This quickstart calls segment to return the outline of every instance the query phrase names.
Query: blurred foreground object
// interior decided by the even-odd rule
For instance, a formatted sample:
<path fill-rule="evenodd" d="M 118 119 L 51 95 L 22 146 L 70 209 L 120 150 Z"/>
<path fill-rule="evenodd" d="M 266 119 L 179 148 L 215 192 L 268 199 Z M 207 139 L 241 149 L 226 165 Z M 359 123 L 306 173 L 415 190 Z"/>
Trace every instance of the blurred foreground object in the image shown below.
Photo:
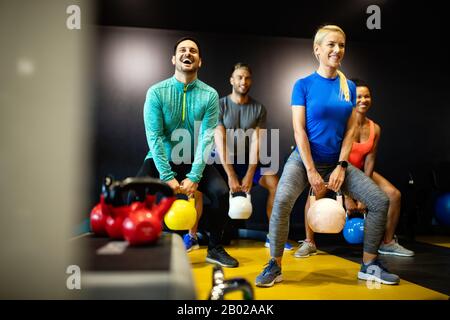
<path fill-rule="evenodd" d="M 1 201 L 0 214 L 0 299 L 65 299 L 74 288 L 69 288 L 66 282 L 73 256 L 77 253 L 66 249 L 72 227 L 86 209 L 90 170 L 89 144 L 91 123 L 88 97 L 85 88 L 90 87 L 88 49 L 90 4 L 86 1 L 25 1 L 1 0 L 0 5 L 0 40 L 2 44 L 0 64 L 0 179 Z M 71 4 L 77 4 L 81 9 L 81 30 L 69 30 L 65 21 L 71 16 L 66 11 Z"/>

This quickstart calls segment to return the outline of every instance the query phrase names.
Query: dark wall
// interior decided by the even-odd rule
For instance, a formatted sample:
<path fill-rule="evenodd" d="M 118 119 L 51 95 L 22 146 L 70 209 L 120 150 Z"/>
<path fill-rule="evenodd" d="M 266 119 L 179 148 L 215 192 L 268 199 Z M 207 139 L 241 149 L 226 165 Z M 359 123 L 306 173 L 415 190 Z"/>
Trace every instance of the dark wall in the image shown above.
<path fill-rule="evenodd" d="M 290 104 L 292 86 L 297 79 L 309 75 L 317 68 L 317 63 L 312 54 L 312 40 L 304 39 L 242 35 L 232 35 L 221 33 L 202 33 L 119 27 L 97 27 L 95 109 L 96 113 L 95 130 L 95 165 L 92 192 L 93 203 L 99 196 L 101 178 L 111 172 L 118 178 L 135 175 L 143 161 L 148 149 L 145 137 L 142 113 L 146 91 L 152 84 L 172 76 L 174 71 L 171 61 L 173 45 L 178 38 L 187 34 L 194 35 L 200 40 L 203 63 L 198 78 L 214 87 L 222 97 L 230 92 L 229 71 L 232 65 L 238 61 L 250 63 L 253 70 L 253 84 L 251 95 L 265 105 L 268 111 L 268 128 L 280 129 L 280 167 L 285 160 L 294 141 L 292 127 Z M 342 70 L 348 77 L 362 78 L 372 86 L 373 106 L 369 116 L 382 126 L 382 131 L 376 167 L 379 172 L 399 187 L 402 192 L 408 176 L 408 168 L 419 167 L 426 162 L 450 161 L 450 131 L 448 127 L 450 112 L 445 97 L 445 82 L 439 68 L 432 68 L 433 57 L 431 52 L 418 51 L 408 43 L 389 44 L 352 42 L 349 34 Z M 254 223 L 265 222 L 265 208 L 259 205 Z M 265 195 L 264 191 L 257 188 L 255 197 L 263 199 Z M 295 208 L 302 216 L 301 204 Z M 425 66 L 424 62 L 430 62 L 430 67 Z M 300 216 L 294 222 L 303 220 Z"/>

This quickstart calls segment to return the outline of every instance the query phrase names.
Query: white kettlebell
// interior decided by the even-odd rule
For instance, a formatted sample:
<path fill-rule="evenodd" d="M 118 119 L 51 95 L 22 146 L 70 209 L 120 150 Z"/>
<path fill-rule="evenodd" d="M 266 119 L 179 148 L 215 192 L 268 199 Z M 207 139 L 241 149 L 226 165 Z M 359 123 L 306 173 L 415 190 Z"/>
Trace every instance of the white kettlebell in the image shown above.
<path fill-rule="evenodd" d="M 229 199 L 229 210 L 228 215 L 233 219 L 247 219 L 251 216 L 252 212 L 251 194 L 247 193 L 246 192 L 246 197 L 242 196 L 235 196 L 234 198 L 232 192 L 230 192 Z"/>
<path fill-rule="evenodd" d="M 343 205 L 343 196 L 339 190 L 336 194 L 336 200 L 329 198 L 324 198 L 317 200 L 311 187 L 310 196 L 310 207 L 307 214 L 307 220 L 310 227 L 315 233 L 338 233 L 342 231 L 346 221 L 346 214 Z"/>

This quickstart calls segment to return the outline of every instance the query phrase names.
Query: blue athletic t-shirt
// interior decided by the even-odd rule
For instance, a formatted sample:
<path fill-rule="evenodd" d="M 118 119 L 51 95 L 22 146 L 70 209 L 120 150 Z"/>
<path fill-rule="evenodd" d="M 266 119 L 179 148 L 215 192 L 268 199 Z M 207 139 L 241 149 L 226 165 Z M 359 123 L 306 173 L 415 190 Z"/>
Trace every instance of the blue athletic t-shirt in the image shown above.
<path fill-rule="evenodd" d="M 306 119 L 305 128 L 309 141 L 313 160 L 317 163 L 336 163 L 339 159 L 342 142 L 346 128 L 348 119 L 351 115 L 352 109 L 356 104 L 356 86 L 352 81 L 347 80 L 350 91 L 350 101 L 345 101 L 344 97 L 340 94 L 339 76 L 332 78 L 324 78 L 316 72 L 309 76 L 296 81 L 293 89 L 291 106 L 305 106 Z"/>

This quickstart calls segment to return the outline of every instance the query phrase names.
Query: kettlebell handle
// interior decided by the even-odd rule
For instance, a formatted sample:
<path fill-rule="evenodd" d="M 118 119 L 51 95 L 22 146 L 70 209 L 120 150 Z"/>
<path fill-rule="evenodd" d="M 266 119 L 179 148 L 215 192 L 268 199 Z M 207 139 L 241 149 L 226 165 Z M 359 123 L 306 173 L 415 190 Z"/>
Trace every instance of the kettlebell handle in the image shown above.
<path fill-rule="evenodd" d="M 352 216 L 351 213 L 350 215 L 348 210 L 345 211 L 346 216 L 346 220 Z M 362 210 L 363 215 L 363 219 L 365 220 L 368 212 L 366 211 L 368 210 L 364 210 L 363 212 Z M 359 213 L 361 213 L 360 211 Z"/>
<path fill-rule="evenodd" d="M 154 194 L 158 192 L 162 193 L 165 197 L 172 197 L 174 194 L 172 188 L 167 184 L 158 179 L 153 178 L 149 177 L 131 177 L 127 178 L 121 182 L 121 188 L 125 191 L 134 190 L 138 191 L 141 190 L 149 194 Z"/>
<path fill-rule="evenodd" d="M 165 183 L 158 179 L 153 178 L 149 177 L 130 177 L 125 179 L 121 181 L 114 181 L 112 176 L 107 176 L 104 180 L 102 191 L 105 198 L 105 203 L 111 203 L 120 202 L 120 198 L 126 193 L 130 191 L 134 191 L 141 196 L 146 196 L 144 195 L 151 194 L 162 193 L 163 196 L 168 197 L 173 197 L 174 195 L 173 191 L 168 184 Z"/>
<path fill-rule="evenodd" d="M 195 197 L 193 196 L 189 196 L 183 193 L 178 193 L 174 195 L 177 200 L 185 200 L 191 203 L 195 204 Z"/>
<path fill-rule="evenodd" d="M 336 200 L 339 204 L 343 206 L 343 195 L 340 189 L 336 193 Z M 316 196 L 315 196 L 313 188 L 311 187 L 309 192 L 310 202 L 310 207 L 316 200 Z M 328 185 L 327 182 L 326 185 Z"/>
<path fill-rule="evenodd" d="M 249 193 L 245 193 L 247 198 L 251 201 L 251 194 Z M 230 190 L 229 197 L 230 201 L 233 197 L 233 194 Z"/>

